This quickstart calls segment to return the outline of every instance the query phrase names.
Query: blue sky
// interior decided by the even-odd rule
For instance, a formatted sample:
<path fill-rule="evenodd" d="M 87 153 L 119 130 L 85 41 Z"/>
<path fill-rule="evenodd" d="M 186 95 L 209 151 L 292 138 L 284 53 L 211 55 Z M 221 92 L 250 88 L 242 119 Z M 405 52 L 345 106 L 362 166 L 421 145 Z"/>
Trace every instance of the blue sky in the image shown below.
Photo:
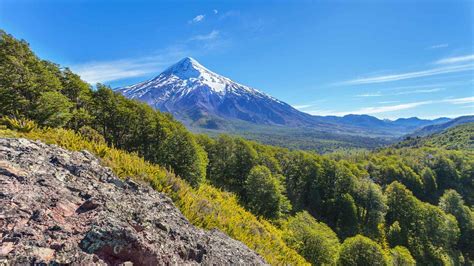
<path fill-rule="evenodd" d="M 186 56 L 191 56 L 208 68 L 233 80 L 265 92 L 288 103 L 305 112 L 322 115 L 367 114 L 390 119 L 415 116 L 426 118 L 474 114 L 474 2 L 453 0 L 439 1 L 375 1 L 123 1 L 42 1 L 0 0 L 0 27 L 16 37 L 27 40 L 35 52 L 41 57 L 72 68 L 90 83 L 101 82 L 116 87 L 131 84 L 154 77 L 168 66 Z"/>

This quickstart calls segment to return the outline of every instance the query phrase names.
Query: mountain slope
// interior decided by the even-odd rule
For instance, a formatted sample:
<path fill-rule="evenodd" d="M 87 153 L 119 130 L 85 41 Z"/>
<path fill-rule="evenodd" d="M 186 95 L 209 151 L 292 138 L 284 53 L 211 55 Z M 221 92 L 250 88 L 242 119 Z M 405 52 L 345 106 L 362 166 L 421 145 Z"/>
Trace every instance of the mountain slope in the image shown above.
<path fill-rule="evenodd" d="M 255 89 L 236 83 L 209 70 L 193 59 L 188 57 L 170 67 L 153 79 L 117 90 L 128 98 L 141 100 L 158 109 L 172 114 L 181 121 L 193 122 L 203 118 L 216 117 L 227 119 L 236 119 L 254 123 L 272 125 L 283 125 L 294 126 L 315 124 L 310 115 L 299 111 L 289 105 Z"/>

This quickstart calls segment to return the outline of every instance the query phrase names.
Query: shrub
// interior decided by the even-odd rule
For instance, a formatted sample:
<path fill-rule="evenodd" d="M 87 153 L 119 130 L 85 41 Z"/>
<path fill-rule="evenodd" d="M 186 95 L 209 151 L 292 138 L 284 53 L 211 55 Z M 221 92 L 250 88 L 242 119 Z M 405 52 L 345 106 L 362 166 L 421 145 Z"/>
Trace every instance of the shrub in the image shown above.
<path fill-rule="evenodd" d="M 2 117 L 4 118 L 0 119 L 0 124 L 4 125 L 9 129 L 24 133 L 27 133 L 37 128 L 37 126 L 35 122 L 27 119 L 21 119 L 6 117 Z"/>

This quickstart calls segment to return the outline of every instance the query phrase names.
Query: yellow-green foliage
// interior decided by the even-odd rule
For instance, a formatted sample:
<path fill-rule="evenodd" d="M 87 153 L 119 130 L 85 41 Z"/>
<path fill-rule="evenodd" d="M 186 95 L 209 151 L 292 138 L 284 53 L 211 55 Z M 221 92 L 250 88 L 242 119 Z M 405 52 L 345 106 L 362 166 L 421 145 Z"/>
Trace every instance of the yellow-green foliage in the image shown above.
<path fill-rule="evenodd" d="M 239 240 L 258 253 L 272 264 L 283 264 L 300 265 L 308 263 L 296 251 L 288 247 L 282 239 L 282 232 L 264 219 L 259 219 L 238 205 L 237 200 L 234 195 L 219 190 L 209 185 L 203 184 L 197 189 L 193 188 L 185 182 L 159 166 L 147 162 L 135 154 L 128 153 L 117 149 L 111 148 L 100 142 L 92 142 L 70 130 L 60 129 L 34 129 L 29 132 L 20 132 L 0 129 L 0 137 L 22 137 L 42 141 L 49 144 L 54 144 L 70 150 L 87 150 L 100 157 L 104 165 L 109 167 L 121 178 L 129 177 L 150 183 L 155 189 L 166 194 L 171 197 L 184 215 L 195 225 L 207 229 L 218 228 L 233 238 Z"/>
<path fill-rule="evenodd" d="M 390 250 L 390 254 L 391 264 L 394 266 L 415 266 L 416 262 L 412 256 L 407 248 L 402 246 L 396 246 L 396 247 Z"/>
<path fill-rule="evenodd" d="M 19 119 L 7 117 L 4 117 L 0 118 L 0 123 L 10 129 L 22 132 L 29 132 L 36 128 L 36 124 L 33 121 L 25 119 Z"/>

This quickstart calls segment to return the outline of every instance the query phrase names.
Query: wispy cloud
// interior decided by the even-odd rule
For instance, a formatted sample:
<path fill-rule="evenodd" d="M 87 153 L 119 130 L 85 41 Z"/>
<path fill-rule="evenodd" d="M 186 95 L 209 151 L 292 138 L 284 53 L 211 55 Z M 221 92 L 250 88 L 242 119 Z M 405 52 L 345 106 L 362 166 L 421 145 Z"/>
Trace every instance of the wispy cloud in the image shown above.
<path fill-rule="evenodd" d="M 190 19 L 189 23 L 197 23 L 203 21 L 205 19 L 205 15 L 201 14 L 196 16 L 191 20 Z"/>
<path fill-rule="evenodd" d="M 418 102 L 406 103 L 404 104 L 390 105 L 371 107 L 364 107 L 356 110 L 348 111 L 323 110 L 309 110 L 305 112 L 314 115 L 318 115 L 325 116 L 329 115 L 336 116 L 342 116 L 350 114 L 367 114 L 371 115 L 376 114 L 385 113 L 403 110 L 411 109 L 419 106 L 434 103 L 431 101 L 422 101 Z M 390 103 L 389 101 L 385 103 Z"/>
<path fill-rule="evenodd" d="M 330 115 L 341 116 L 349 114 L 377 114 L 393 112 L 404 110 L 413 109 L 417 107 L 426 105 L 435 104 L 446 103 L 451 104 L 466 105 L 470 106 L 470 104 L 474 103 L 474 97 L 465 97 L 463 98 L 456 98 L 437 100 L 430 100 L 414 102 L 397 104 L 377 106 L 365 107 L 350 111 L 346 111 L 310 110 L 306 110 L 307 113 L 314 115 Z M 387 101 L 378 103 L 382 104 L 386 104 L 395 103 L 398 101 Z"/>
<path fill-rule="evenodd" d="M 442 100 L 442 102 L 445 102 L 453 104 L 465 104 L 474 103 L 474 97 L 467 97 L 463 98 L 459 98 L 449 99 Z"/>
<path fill-rule="evenodd" d="M 396 103 L 401 102 L 399 101 L 381 101 L 377 103 L 381 104 L 385 104 Z"/>
<path fill-rule="evenodd" d="M 414 94 L 431 93 L 441 91 L 445 89 L 443 88 L 433 88 L 431 89 L 421 89 L 413 90 L 401 91 L 393 93 L 383 93 L 379 91 L 377 92 L 369 93 L 365 93 L 356 95 L 356 97 L 373 97 L 390 96 L 405 95 L 410 94 Z"/>
<path fill-rule="evenodd" d="M 422 101 L 418 102 L 415 102 L 402 104 L 392 105 L 373 107 L 367 107 L 356 110 L 350 113 L 357 114 L 373 114 L 389 112 L 411 109 L 419 106 L 433 103 L 433 101 Z"/>
<path fill-rule="evenodd" d="M 156 73 L 185 56 L 189 54 L 187 50 L 179 48 L 170 48 L 159 52 L 151 56 L 104 61 L 89 62 L 70 66 L 72 70 L 80 75 L 82 79 L 91 84 L 109 82 L 129 78 L 142 76 L 153 73 Z"/>
<path fill-rule="evenodd" d="M 377 92 L 373 93 L 365 93 L 357 95 L 355 96 L 358 97 L 378 97 L 383 96 L 380 92 Z"/>
<path fill-rule="evenodd" d="M 448 66 L 435 68 L 426 70 L 396 74 L 376 76 L 364 78 L 359 78 L 347 81 L 341 83 L 339 84 L 346 85 L 371 84 L 389 82 L 410 79 L 425 77 L 436 75 L 452 73 L 467 71 L 471 71 L 474 70 L 474 64 L 465 64 L 461 65 Z"/>
<path fill-rule="evenodd" d="M 216 9 L 214 9 L 213 12 L 214 14 L 218 14 L 218 10 Z"/>
<path fill-rule="evenodd" d="M 446 48 L 450 45 L 447 43 L 442 43 L 440 44 L 433 45 L 427 48 L 431 49 L 435 49 Z"/>
<path fill-rule="evenodd" d="M 415 90 L 403 91 L 392 94 L 393 95 L 399 95 L 414 94 L 429 93 L 436 92 L 444 90 L 444 88 L 435 88 L 431 89 L 423 89 Z"/>
<path fill-rule="evenodd" d="M 302 110 L 315 106 L 312 104 L 303 104 L 301 105 L 293 105 L 294 108 Z"/>
<path fill-rule="evenodd" d="M 435 62 L 435 64 L 447 64 L 462 63 L 474 61 L 474 54 L 470 54 L 470 55 L 459 56 L 455 57 L 450 57 L 441 59 Z"/>
<path fill-rule="evenodd" d="M 196 35 L 190 38 L 190 40 L 194 40 L 203 41 L 216 39 L 219 35 L 220 32 L 216 30 L 212 30 L 210 33 L 201 35 Z"/>
<path fill-rule="evenodd" d="M 295 108 L 301 110 L 310 109 L 308 108 L 313 108 L 313 109 L 321 104 L 321 103 L 326 102 L 327 102 L 328 99 L 327 98 L 324 98 L 320 99 L 306 103 L 291 105 Z"/>

